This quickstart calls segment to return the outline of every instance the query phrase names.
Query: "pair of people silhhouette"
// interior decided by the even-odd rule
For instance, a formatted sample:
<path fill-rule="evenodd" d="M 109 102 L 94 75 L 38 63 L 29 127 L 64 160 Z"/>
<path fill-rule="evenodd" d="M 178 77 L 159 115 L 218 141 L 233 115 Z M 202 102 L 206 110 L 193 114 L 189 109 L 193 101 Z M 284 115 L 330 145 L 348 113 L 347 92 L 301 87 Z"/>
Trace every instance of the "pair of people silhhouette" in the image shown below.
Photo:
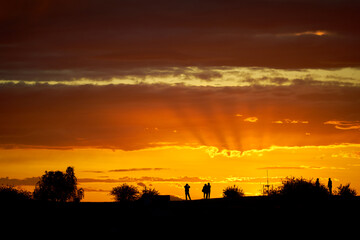
<path fill-rule="evenodd" d="M 205 200 L 206 199 L 209 199 L 210 197 L 211 190 L 211 186 L 209 182 L 208 184 L 204 184 L 202 191 L 204 195 Z M 190 187 L 187 182 L 185 186 L 184 185 L 185 191 L 185 197 L 187 201 L 189 197 L 189 200 L 191 200 L 190 193 L 189 194 Z"/>
<path fill-rule="evenodd" d="M 202 190 L 204 199 L 209 199 L 210 197 L 211 190 L 211 186 L 209 182 L 208 184 L 204 184 L 204 185 Z"/>
<path fill-rule="evenodd" d="M 331 178 L 329 178 L 328 183 L 329 194 L 332 195 L 332 182 Z M 319 178 L 318 177 L 315 184 L 316 188 L 319 188 L 320 186 Z"/>

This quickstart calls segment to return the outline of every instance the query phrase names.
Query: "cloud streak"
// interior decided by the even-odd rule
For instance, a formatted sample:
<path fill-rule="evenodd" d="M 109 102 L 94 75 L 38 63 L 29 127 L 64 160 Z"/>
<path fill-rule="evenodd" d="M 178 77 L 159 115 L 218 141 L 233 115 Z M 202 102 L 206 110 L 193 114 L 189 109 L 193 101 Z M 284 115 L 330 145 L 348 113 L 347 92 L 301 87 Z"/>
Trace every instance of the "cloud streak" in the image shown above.
<path fill-rule="evenodd" d="M 360 121 L 345 121 L 332 120 L 324 122 L 324 124 L 328 124 L 336 126 L 334 127 L 341 130 L 360 130 Z"/>
<path fill-rule="evenodd" d="M 115 169 L 107 171 L 109 172 L 127 172 L 142 171 L 153 171 L 168 170 L 168 168 L 129 168 L 127 169 Z"/>
<path fill-rule="evenodd" d="M 272 166 L 268 167 L 264 167 L 260 168 L 257 169 L 272 170 L 303 170 L 307 169 L 316 170 L 323 170 L 327 169 L 338 170 L 345 170 L 345 168 L 341 167 L 334 167 L 320 166 L 322 167 L 316 166 Z"/>
<path fill-rule="evenodd" d="M 23 178 L 25 179 L 10 178 L 6 177 L 4 178 L 0 178 L 0 185 L 4 185 L 19 186 L 32 186 L 36 184 L 40 179 L 39 177 Z"/>
<path fill-rule="evenodd" d="M 180 177 L 173 177 L 169 178 L 153 177 L 146 176 L 138 177 L 129 177 L 125 176 L 127 177 L 123 177 L 116 179 L 112 179 L 106 178 L 108 179 L 94 178 L 79 178 L 78 181 L 80 183 L 113 183 L 134 182 L 208 182 L 209 180 L 210 179 L 195 177 L 186 177 L 188 176 Z"/>

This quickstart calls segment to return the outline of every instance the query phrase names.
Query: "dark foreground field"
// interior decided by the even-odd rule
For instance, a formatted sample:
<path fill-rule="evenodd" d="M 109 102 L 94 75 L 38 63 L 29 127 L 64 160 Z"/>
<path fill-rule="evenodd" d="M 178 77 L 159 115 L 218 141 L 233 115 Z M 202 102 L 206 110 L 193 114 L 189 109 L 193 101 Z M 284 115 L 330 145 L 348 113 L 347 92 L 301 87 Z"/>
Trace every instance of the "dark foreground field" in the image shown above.
<path fill-rule="evenodd" d="M 280 228 L 292 222 L 300 222 L 313 228 L 325 221 L 350 221 L 355 224 L 359 224 L 360 208 L 360 201 L 359 197 L 347 200 L 334 198 L 320 201 L 286 201 L 278 199 L 272 199 L 265 197 L 245 197 L 239 200 L 234 201 L 223 199 L 195 200 L 191 201 L 168 201 L 164 200 L 152 202 L 139 202 L 127 204 L 122 204 L 114 202 L 98 203 L 87 202 L 77 203 L 51 203 L 31 202 L 18 204 L 14 203 L 1 203 L 2 230 L 15 231 L 19 229 L 26 232 L 41 231 L 53 234 L 75 233 L 88 234 L 120 234 L 127 231 L 134 231 L 148 229 L 156 230 L 172 229 L 178 229 L 178 234 L 183 234 L 186 229 L 196 226 L 201 232 L 201 225 L 218 222 L 231 226 L 236 226 L 240 229 L 245 230 L 249 227 L 253 229 L 258 229 L 268 225 Z"/>

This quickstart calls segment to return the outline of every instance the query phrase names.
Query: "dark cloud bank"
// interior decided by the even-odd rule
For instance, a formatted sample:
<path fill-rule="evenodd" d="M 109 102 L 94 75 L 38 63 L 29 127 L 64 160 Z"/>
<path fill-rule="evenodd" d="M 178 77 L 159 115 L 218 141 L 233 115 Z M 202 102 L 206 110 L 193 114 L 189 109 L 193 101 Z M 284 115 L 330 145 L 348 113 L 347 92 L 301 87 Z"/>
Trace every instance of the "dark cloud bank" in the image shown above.
<path fill-rule="evenodd" d="M 167 1 L 163 0 L 149 1 L 94 1 L 19 1 L 4 1 L 0 10 L 0 79 L 15 80 L 71 80 L 75 78 L 108 79 L 115 76 L 120 77 L 130 73 L 139 72 L 139 69 L 183 66 L 252 66 L 282 68 L 323 68 L 358 67 L 360 63 L 360 17 L 358 13 L 360 2 L 353 0 L 273 0 L 217 1 L 213 0 L 199 1 Z M 315 35 L 315 31 L 322 31 L 327 34 Z"/>

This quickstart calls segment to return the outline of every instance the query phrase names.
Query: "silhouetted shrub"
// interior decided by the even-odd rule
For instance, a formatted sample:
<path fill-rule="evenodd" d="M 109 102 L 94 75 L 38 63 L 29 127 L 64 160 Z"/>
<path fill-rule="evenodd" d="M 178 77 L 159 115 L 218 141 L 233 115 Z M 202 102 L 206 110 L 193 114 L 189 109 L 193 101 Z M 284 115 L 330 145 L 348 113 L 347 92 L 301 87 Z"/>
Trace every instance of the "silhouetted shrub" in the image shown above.
<path fill-rule="evenodd" d="M 120 186 L 115 187 L 111 190 L 110 195 L 112 195 L 114 197 L 115 201 L 122 202 L 129 202 L 137 200 L 139 197 L 139 192 L 137 188 L 137 187 L 129 185 L 128 185 L 125 183 Z"/>
<path fill-rule="evenodd" d="M 4 186 L 0 186 L 0 201 L 3 202 L 12 202 L 23 201 L 27 201 L 32 199 L 32 194 L 28 191 L 20 189 L 18 189 L 12 186 L 6 185 Z"/>
<path fill-rule="evenodd" d="M 292 199 L 305 199 L 324 198 L 329 196 L 329 192 L 327 188 L 322 184 L 317 185 L 312 179 L 308 180 L 304 178 L 287 177 L 282 181 L 282 185 L 280 187 L 273 189 L 269 191 L 269 196 L 279 196 Z"/>
<path fill-rule="evenodd" d="M 230 186 L 225 188 L 223 191 L 223 197 L 229 199 L 238 199 L 244 196 L 244 194 L 243 190 L 239 187 L 235 185 L 234 186 Z"/>
<path fill-rule="evenodd" d="M 156 190 L 153 188 L 146 188 L 146 185 L 143 190 L 142 189 L 140 199 L 152 199 L 159 195 L 160 193 Z"/>
<path fill-rule="evenodd" d="M 350 184 L 347 184 L 343 186 L 342 184 L 337 188 L 336 195 L 337 195 L 344 198 L 351 198 L 356 196 L 357 194 L 356 190 L 351 188 L 350 189 Z"/>
<path fill-rule="evenodd" d="M 59 171 L 50 171 L 45 173 L 36 184 L 35 189 L 33 195 L 36 200 L 40 200 L 60 202 L 73 201 L 79 201 L 83 198 L 84 194 L 83 188 L 77 189 L 77 178 L 75 177 L 74 170 L 71 166 L 66 169 L 66 173 Z"/>

